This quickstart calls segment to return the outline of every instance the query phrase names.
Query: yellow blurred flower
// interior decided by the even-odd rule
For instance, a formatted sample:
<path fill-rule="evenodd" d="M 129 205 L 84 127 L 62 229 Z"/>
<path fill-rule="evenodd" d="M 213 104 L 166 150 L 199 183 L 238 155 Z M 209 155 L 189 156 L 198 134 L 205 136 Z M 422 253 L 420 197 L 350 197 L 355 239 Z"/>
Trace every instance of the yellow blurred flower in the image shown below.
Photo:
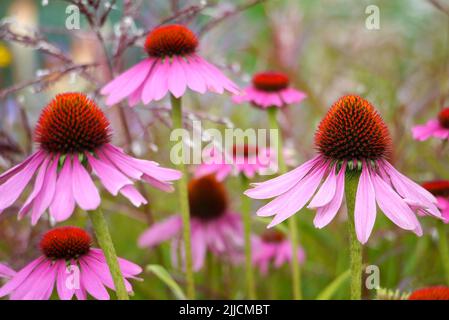
<path fill-rule="evenodd" d="M 10 52 L 6 45 L 5 45 L 2 43 L 0 43 L 0 68 L 6 67 L 11 63 L 12 57 Z"/>

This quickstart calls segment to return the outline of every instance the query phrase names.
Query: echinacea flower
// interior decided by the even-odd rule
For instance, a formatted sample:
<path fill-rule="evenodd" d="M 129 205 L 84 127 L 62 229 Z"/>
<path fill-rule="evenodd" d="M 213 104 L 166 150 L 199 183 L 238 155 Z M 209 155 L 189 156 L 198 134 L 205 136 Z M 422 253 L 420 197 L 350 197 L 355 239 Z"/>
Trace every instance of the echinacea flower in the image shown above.
<path fill-rule="evenodd" d="M 260 237 L 253 237 L 253 250 L 252 248 L 253 254 L 252 261 L 255 266 L 259 267 L 260 272 L 265 276 L 268 272 L 270 264 L 277 268 L 278 268 L 285 264 L 291 262 L 293 254 L 291 241 L 286 237 L 284 233 L 274 229 L 265 231 Z M 304 250 L 300 247 L 297 248 L 297 256 L 299 263 L 303 262 L 305 257 Z"/>
<path fill-rule="evenodd" d="M 145 43 L 145 47 L 148 57 L 111 81 L 101 91 L 102 95 L 107 95 L 106 105 L 113 105 L 128 97 L 129 106 L 134 106 L 141 100 L 145 105 L 152 101 L 160 100 L 169 92 L 177 98 L 181 97 L 185 92 L 187 88 L 203 94 L 207 91 L 215 92 L 221 94 L 226 90 L 235 94 L 239 92 L 237 86 L 218 69 L 197 54 L 198 40 L 195 34 L 185 26 L 179 25 L 165 25 L 154 29 L 148 35 Z"/>
<path fill-rule="evenodd" d="M 422 235 L 422 230 L 414 211 L 432 215 L 441 219 L 441 215 L 436 206 L 437 200 L 432 194 L 396 170 L 387 160 L 391 150 L 391 138 L 387 127 L 378 113 L 370 103 L 361 97 L 353 95 L 345 95 L 335 102 L 319 125 L 315 138 L 315 144 L 318 151 L 318 155 L 290 172 L 265 182 L 253 184 L 254 188 L 246 191 L 246 195 L 255 199 L 276 198 L 257 211 L 258 216 L 275 216 L 269 227 L 276 225 L 289 218 L 301 209 L 310 201 L 307 207 L 318 210 L 313 223 L 318 228 L 323 228 L 335 217 L 342 204 L 345 187 L 345 174 L 349 172 L 360 174 L 356 195 L 354 216 L 357 238 L 362 243 L 366 243 L 372 231 L 376 216 L 376 202 L 382 212 L 400 228 L 412 231 L 418 235 Z"/>
<path fill-rule="evenodd" d="M 435 286 L 433 287 L 429 287 L 416 290 L 412 292 L 408 299 L 409 300 L 449 300 L 449 287 L 443 286 Z"/>
<path fill-rule="evenodd" d="M 433 137 L 445 140 L 449 138 L 449 107 L 446 107 L 439 112 L 437 119 L 433 119 L 429 120 L 426 124 L 413 127 L 412 132 L 414 139 L 421 141 L 427 140 L 429 137 Z"/>
<path fill-rule="evenodd" d="M 74 295 L 80 300 L 85 300 L 88 293 L 97 300 L 109 300 L 109 294 L 106 288 L 114 290 L 114 284 L 102 250 L 91 247 L 92 240 L 89 234 L 81 228 L 68 226 L 53 229 L 44 234 L 40 242 L 40 249 L 43 254 L 13 275 L 0 290 L 0 297 L 8 296 L 13 300 L 48 300 L 51 296 L 56 285 L 56 292 L 61 300 L 71 300 Z M 124 279 L 126 290 L 131 293 L 133 288 L 127 279 L 138 279 L 135 277 L 143 271 L 138 265 L 124 259 L 118 258 L 119 265 Z"/>
<path fill-rule="evenodd" d="M 242 145 L 236 145 L 235 143 L 229 151 L 225 150 L 221 151 L 213 147 L 205 149 L 203 152 L 206 157 L 205 161 L 196 167 L 194 174 L 196 178 L 215 173 L 217 180 L 222 181 L 231 174 L 236 175 L 242 174 L 251 179 L 257 174 L 262 175 L 277 171 L 277 159 L 275 154 L 270 148 L 260 148 L 255 145 L 246 144 Z"/>
<path fill-rule="evenodd" d="M 14 276 L 16 272 L 12 269 L 5 265 L 0 263 L 0 278 L 4 278 L 8 279 Z"/>
<path fill-rule="evenodd" d="M 445 223 L 449 223 L 449 180 L 436 180 L 432 181 L 422 183 L 422 186 L 436 197 L 437 201 L 437 207 L 441 210 L 442 219 Z"/>
<path fill-rule="evenodd" d="M 264 109 L 271 107 L 276 107 L 281 108 L 287 105 L 295 103 L 299 103 L 307 97 L 305 93 L 291 87 L 288 76 L 279 72 L 262 72 L 254 75 L 252 81 L 252 85 L 243 90 L 241 95 L 233 95 L 233 102 L 238 103 L 250 102 L 255 106 Z"/>
<path fill-rule="evenodd" d="M 122 150 L 110 143 L 111 137 L 109 122 L 100 108 L 82 93 L 64 93 L 56 96 L 42 112 L 35 130 L 35 139 L 39 147 L 38 151 L 19 164 L 0 175 L 0 212 L 9 207 L 17 200 L 35 175 L 34 187 L 19 212 L 19 218 L 31 213 L 31 220 L 34 225 L 48 208 L 51 216 L 57 221 L 67 220 L 73 212 L 76 204 L 83 210 L 95 210 L 100 205 L 101 199 L 98 191 L 91 177 L 91 171 L 97 176 L 104 187 L 115 196 L 119 193 L 126 197 L 136 206 L 148 203 L 133 185 L 133 180 L 142 180 L 159 189 L 170 191 L 172 187 L 170 182 L 180 178 L 180 171 L 161 167 L 155 162 L 137 159 L 125 154 Z"/>
<path fill-rule="evenodd" d="M 192 246 L 193 268 L 196 271 L 200 270 L 204 264 L 207 249 L 218 256 L 225 257 L 232 259 L 240 253 L 240 249 L 243 243 L 243 230 L 240 215 L 230 211 L 227 195 L 224 185 L 217 181 L 213 175 L 209 175 L 198 179 L 192 179 L 188 185 L 189 197 L 189 202 L 191 217 L 191 240 Z M 172 246 L 173 251 L 172 258 L 176 265 L 177 254 L 176 253 L 179 248 L 185 248 L 181 244 L 181 234 L 182 220 L 180 215 L 175 215 L 159 223 L 153 225 L 141 235 L 138 242 L 140 247 L 152 247 L 166 240 L 173 239 Z"/>

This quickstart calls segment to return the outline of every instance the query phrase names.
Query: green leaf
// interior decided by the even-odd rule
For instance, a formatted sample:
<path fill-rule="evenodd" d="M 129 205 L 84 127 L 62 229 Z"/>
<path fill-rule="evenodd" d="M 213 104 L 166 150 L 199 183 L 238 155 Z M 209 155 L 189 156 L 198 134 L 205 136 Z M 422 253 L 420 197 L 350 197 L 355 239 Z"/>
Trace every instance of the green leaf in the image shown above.
<path fill-rule="evenodd" d="M 341 274 L 337 277 L 322 291 L 318 295 L 316 299 L 317 300 L 330 300 L 332 297 L 337 291 L 350 277 L 350 269 L 348 269 L 348 270 Z"/>
<path fill-rule="evenodd" d="M 146 268 L 147 271 L 151 272 L 156 275 L 159 279 L 167 285 L 176 297 L 177 299 L 182 300 L 186 300 L 186 297 L 183 291 L 170 274 L 165 268 L 159 265 L 153 265 L 148 265 Z"/>

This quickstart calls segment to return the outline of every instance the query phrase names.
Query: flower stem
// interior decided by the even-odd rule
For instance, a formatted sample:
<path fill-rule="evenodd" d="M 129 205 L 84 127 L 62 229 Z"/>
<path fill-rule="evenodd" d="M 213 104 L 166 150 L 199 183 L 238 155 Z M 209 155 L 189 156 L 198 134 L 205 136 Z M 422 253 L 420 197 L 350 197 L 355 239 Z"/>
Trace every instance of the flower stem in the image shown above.
<path fill-rule="evenodd" d="M 125 286 L 123 277 L 122 273 L 120 269 L 118 260 L 108 227 L 102 211 L 99 207 L 97 210 L 91 211 L 89 212 L 89 216 L 92 222 L 96 237 L 101 248 L 103 252 L 113 280 L 118 301 L 119 300 L 130 300 Z"/>
<path fill-rule="evenodd" d="M 298 245 L 299 239 L 296 220 L 296 215 L 292 215 L 288 220 L 289 226 L 289 231 L 291 243 L 292 251 L 292 258 L 291 265 L 292 277 L 293 295 L 294 299 L 298 300 L 302 300 L 301 283 L 301 271 L 298 259 Z M 268 110 L 268 117 L 270 128 L 278 131 L 278 138 L 276 142 L 275 140 L 278 159 L 279 175 L 287 172 L 285 161 L 283 155 L 283 149 L 282 136 L 277 119 L 277 107 L 270 107 Z"/>
<path fill-rule="evenodd" d="M 243 215 L 244 233 L 245 269 L 246 275 L 246 286 L 248 298 L 252 300 L 256 299 L 256 291 L 254 279 L 254 274 L 252 266 L 251 239 L 251 203 L 249 198 L 242 193 L 248 188 L 249 184 L 247 177 L 243 174 L 240 175 L 242 190 L 241 203 L 242 217 Z"/>
<path fill-rule="evenodd" d="M 437 228 L 439 239 L 439 248 L 441 260 L 443 267 L 447 286 L 448 284 L 449 286 L 449 254 L 448 241 L 447 234 L 445 228 L 445 224 L 441 221 L 437 221 Z"/>
<path fill-rule="evenodd" d="M 187 289 L 187 297 L 192 300 L 195 299 L 195 287 L 192 258 L 191 241 L 190 216 L 188 199 L 187 180 L 187 171 L 184 162 L 180 161 L 176 168 L 182 173 L 182 177 L 177 182 L 178 199 L 183 223 L 183 238 L 185 249 L 185 265 Z M 182 114 L 182 109 L 181 98 L 177 98 L 171 95 L 172 115 L 172 121 L 173 129 L 183 129 Z"/>
<path fill-rule="evenodd" d="M 345 193 L 348 216 L 348 229 L 350 241 L 350 268 L 351 272 L 350 295 L 351 300 L 361 300 L 362 278 L 362 245 L 358 240 L 356 235 L 354 219 L 354 214 L 356 194 L 360 173 L 352 171 L 347 170 L 345 177 Z"/>

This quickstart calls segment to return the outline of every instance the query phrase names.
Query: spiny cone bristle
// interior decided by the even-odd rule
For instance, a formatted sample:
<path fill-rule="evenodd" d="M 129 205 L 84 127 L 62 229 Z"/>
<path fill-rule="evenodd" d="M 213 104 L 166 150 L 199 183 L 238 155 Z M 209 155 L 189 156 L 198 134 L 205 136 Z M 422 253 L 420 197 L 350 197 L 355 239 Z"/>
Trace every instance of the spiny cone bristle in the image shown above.
<path fill-rule="evenodd" d="M 444 286 L 434 286 L 436 287 L 431 287 L 420 289 L 415 291 L 410 295 L 409 300 L 449 300 L 449 288 Z"/>
<path fill-rule="evenodd" d="M 367 100 L 355 95 L 347 95 L 342 97 L 336 102 L 332 106 L 319 125 L 318 129 L 315 136 L 315 144 L 321 154 L 330 159 L 337 160 L 377 160 L 382 158 L 386 158 L 390 155 L 391 147 L 391 138 L 387 127 L 379 114 L 371 104 Z"/>
<path fill-rule="evenodd" d="M 443 126 L 445 128 L 449 128 L 449 107 L 446 107 L 440 111 L 438 115 L 438 119 L 442 127 Z"/>
<path fill-rule="evenodd" d="M 191 180 L 188 186 L 189 200 L 190 212 L 192 216 L 205 220 L 215 219 L 225 213 L 228 203 L 227 193 L 224 185 L 217 180 L 214 175 L 208 175 L 203 177 Z"/>
<path fill-rule="evenodd" d="M 271 243 L 279 243 L 286 239 L 284 233 L 278 230 L 274 229 L 269 229 L 271 230 L 266 230 L 261 236 L 261 237 L 263 240 L 263 241 Z"/>
<path fill-rule="evenodd" d="M 92 240 L 89 234 L 81 228 L 75 227 L 67 226 L 65 227 L 61 227 L 55 228 L 45 233 L 40 242 L 40 249 L 47 258 L 54 259 L 63 259 L 68 260 L 76 258 L 89 252 L 91 246 Z"/>
<path fill-rule="evenodd" d="M 430 181 L 423 183 L 422 184 L 423 187 L 431 193 L 436 196 L 438 196 L 449 197 L 449 180 L 433 180 L 435 181 Z"/>
<path fill-rule="evenodd" d="M 184 26 L 180 25 L 167 25 L 153 29 L 148 35 L 145 44 L 145 49 L 149 56 L 159 58 L 175 56 L 182 56 L 191 54 L 195 52 L 198 46 L 198 40 L 195 34 L 191 30 Z"/>
<path fill-rule="evenodd" d="M 109 122 L 100 108 L 91 100 L 81 93 L 64 93 L 56 96 L 43 110 L 38 121 L 35 132 L 35 139 L 41 148 L 49 152 L 66 154 L 69 153 L 81 153 L 87 151 L 93 151 L 97 148 L 105 144 L 110 142 L 110 135 Z"/>
<path fill-rule="evenodd" d="M 284 89 L 289 86 L 289 80 L 288 76 L 282 73 L 278 72 L 262 72 L 254 75 L 252 80 L 254 87 L 262 91 L 273 92 L 279 91 Z"/>

